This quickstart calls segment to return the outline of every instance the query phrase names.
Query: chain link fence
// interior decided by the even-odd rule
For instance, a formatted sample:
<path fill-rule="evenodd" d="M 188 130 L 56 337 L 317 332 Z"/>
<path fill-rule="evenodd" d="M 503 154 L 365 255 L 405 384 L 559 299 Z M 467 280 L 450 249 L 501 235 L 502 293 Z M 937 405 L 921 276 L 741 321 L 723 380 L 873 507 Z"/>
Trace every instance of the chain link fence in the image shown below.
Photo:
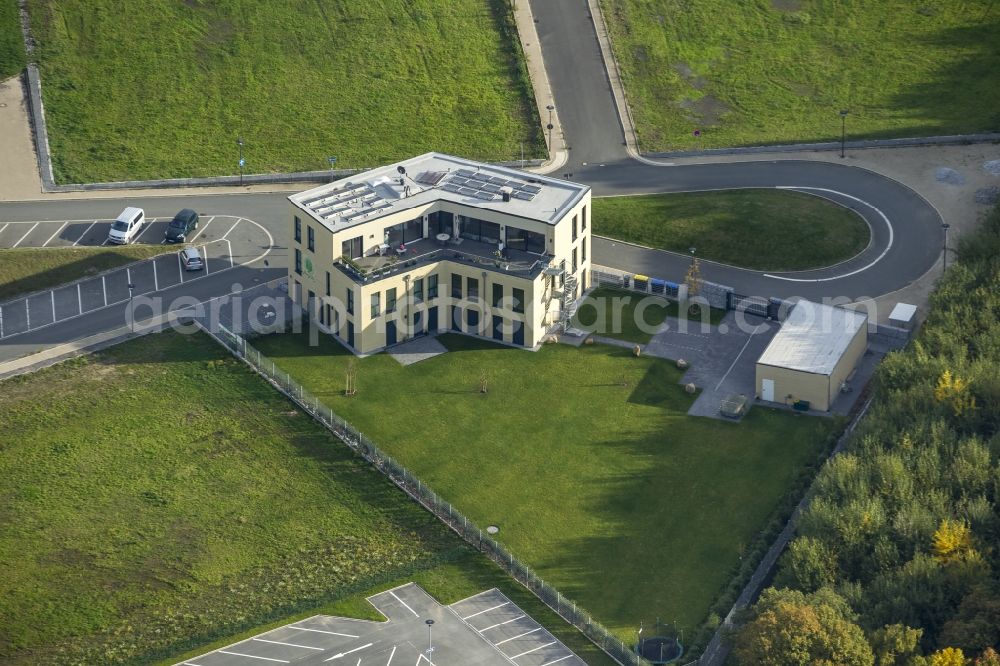
<path fill-rule="evenodd" d="M 546 582 L 529 567 L 433 491 L 426 483 L 377 447 L 374 443 L 339 416 L 269 359 L 248 343 L 246 339 L 219 325 L 215 330 L 201 328 L 239 358 L 243 360 L 273 385 L 321 423 L 341 440 L 447 525 L 468 543 L 486 555 L 560 616 L 579 630 L 589 639 L 617 661 L 626 666 L 650 666 L 650 662 L 636 655 L 630 646 L 612 634 L 583 609 Z"/>

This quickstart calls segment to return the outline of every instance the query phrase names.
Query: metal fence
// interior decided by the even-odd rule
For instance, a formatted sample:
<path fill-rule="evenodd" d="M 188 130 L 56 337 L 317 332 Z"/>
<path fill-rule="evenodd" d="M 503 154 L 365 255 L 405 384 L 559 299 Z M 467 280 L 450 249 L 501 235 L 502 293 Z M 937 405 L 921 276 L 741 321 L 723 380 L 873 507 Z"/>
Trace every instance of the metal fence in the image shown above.
<path fill-rule="evenodd" d="M 341 440 L 447 525 L 468 543 L 485 554 L 565 620 L 577 628 L 590 640 L 621 664 L 628 666 L 651 666 L 648 661 L 640 657 L 624 642 L 612 634 L 583 609 L 543 580 L 527 565 L 515 558 L 513 554 L 460 513 L 419 478 L 377 447 L 374 443 L 320 401 L 287 373 L 253 347 L 242 337 L 219 325 L 216 330 L 202 329 L 242 360 L 332 432 Z"/>

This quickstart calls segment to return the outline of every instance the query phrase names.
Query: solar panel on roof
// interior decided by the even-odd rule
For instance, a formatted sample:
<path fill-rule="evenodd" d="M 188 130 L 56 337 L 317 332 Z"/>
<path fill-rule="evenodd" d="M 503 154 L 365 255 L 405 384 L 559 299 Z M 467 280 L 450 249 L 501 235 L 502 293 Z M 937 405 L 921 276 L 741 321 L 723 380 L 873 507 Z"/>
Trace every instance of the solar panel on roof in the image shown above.
<path fill-rule="evenodd" d="M 490 181 L 490 177 L 486 174 L 477 172 L 469 176 L 470 179 L 486 182 Z"/>
<path fill-rule="evenodd" d="M 462 187 L 464 188 L 460 188 L 459 193 L 466 196 L 475 196 L 478 191 L 470 188 Z"/>
<path fill-rule="evenodd" d="M 472 176 L 477 172 L 467 169 L 458 169 L 455 173 L 459 175 L 467 178 Z"/>
<path fill-rule="evenodd" d="M 534 197 L 534 194 L 529 193 L 521 191 L 517 191 L 512 194 L 512 197 L 519 199 L 528 201 L 532 201 Z"/>
<path fill-rule="evenodd" d="M 509 180 L 505 178 L 497 177 L 490 177 L 488 182 L 498 185 L 504 185 L 508 184 Z"/>
<path fill-rule="evenodd" d="M 444 171 L 429 171 L 418 174 L 417 178 L 415 179 L 418 183 L 430 185 L 436 185 L 443 179 L 446 174 Z"/>
<path fill-rule="evenodd" d="M 492 193 L 481 191 L 475 194 L 476 198 L 489 201 L 494 199 L 494 195 Z"/>
<path fill-rule="evenodd" d="M 458 185 L 464 185 L 468 183 L 468 179 L 460 177 L 451 177 L 448 182 Z"/>
<path fill-rule="evenodd" d="M 456 193 L 460 193 L 463 188 L 462 188 L 457 185 L 451 183 L 447 183 L 440 188 L 449 192 Z"/>
<path fill-rule="evenodd" d="M 499 193 L 501 188 L 497 185 L 491 184 L 484 184 L 481 189 L 488 192 L 495 193 Z"/>
<path fill-rule="evenodd" d="M 527 185 L 520 186 L 519 189 L 532 194 L 538 194 L 542 188 L 535 185 L 525 184 Z"/>

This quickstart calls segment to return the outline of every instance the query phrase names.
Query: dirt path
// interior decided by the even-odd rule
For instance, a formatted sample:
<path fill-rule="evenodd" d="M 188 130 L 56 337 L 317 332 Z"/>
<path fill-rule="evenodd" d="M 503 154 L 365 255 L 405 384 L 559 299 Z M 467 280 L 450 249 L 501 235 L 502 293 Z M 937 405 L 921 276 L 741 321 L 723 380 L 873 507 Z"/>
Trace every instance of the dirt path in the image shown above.
<path fill-rule="evenodd" d="M 0 152 L 0 201 L 38 198 L 41 194 L 41 187 L 31 135 L 26 101 L 20 75 L 0 82 L 0 137 L 3 137 L 3 148 Z"/>

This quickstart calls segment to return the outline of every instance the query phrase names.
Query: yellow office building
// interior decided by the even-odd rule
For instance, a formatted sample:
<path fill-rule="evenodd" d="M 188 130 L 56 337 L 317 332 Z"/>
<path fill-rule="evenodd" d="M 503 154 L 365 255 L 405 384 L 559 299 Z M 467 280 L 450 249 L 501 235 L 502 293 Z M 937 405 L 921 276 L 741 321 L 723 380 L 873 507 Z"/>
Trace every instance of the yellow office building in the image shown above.
<path fill-rule="evenodd" d="M 295 301 L 308 309 L 318 326 L 358 354 L 368 354 L 419 335 L 449 330 L 485 337 L 518 346 L 536 347 L 548 332 L 566 325 L 582 292 L 590 285 L 590 188 L 575 183 L 436 153 L 429 153 L 290 196 L 292 241 L 289 251 L 289 291 Z"/>

